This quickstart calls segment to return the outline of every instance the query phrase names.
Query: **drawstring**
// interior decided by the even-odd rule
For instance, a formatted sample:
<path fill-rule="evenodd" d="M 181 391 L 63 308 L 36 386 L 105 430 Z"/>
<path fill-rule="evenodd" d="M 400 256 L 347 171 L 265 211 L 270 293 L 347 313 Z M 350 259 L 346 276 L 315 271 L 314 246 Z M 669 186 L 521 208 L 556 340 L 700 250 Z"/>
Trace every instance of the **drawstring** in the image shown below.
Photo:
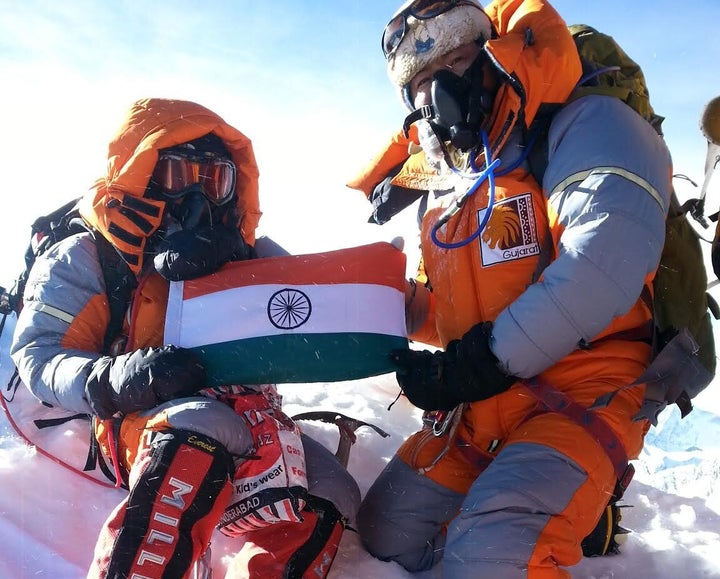
<path fill-rule="evenodd" d="M 609 67 L 600 68 L 596 70 L 592 71 L 580 78 L 576 86 L 581 86 L 585 85 L 588 81 L 601 75 L 610 72 L 615 72 L 621 70 L 621 66 L 607 66 Z"/>
<path fill-rule="evenodd" d="M 116 480 L 115 484 L 115 488 L 120 488 L 122 485 L 122 474 L 120 469 L 117 448 L 114 431 L 114 423 L 112 427 L 108 429 L 108 445 L 110 453 L 110 456 L 114 471 Z"/>

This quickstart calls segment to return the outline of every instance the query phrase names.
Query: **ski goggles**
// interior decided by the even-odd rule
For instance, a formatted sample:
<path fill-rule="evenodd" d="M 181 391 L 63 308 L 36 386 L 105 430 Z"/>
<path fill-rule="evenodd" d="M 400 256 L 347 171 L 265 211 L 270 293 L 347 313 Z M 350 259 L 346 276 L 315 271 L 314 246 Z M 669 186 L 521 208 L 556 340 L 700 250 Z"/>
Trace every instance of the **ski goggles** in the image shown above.
<path fill-rule="evenodd" d="M 215 204 L 220 205 L 228 201 L 234 193 L 236 181 L 236 171 L 235 166 L 228 158 L 209 155 L 191 155 L 170 152 L 161 153 L 153 173 L 153 180 L 161 189 L 163 195 L 172 199 L 182 197 L 192 185 L 199 184 L 206 198 Z"/>
<path fill-rule="evenodd" d="M 393 55 L 409 30 L 407 19 L 411 16 L 419 20 L 427 20 L 449 11 L 458 6 L 467 5 L 475 6 L 479 9 L 481 9 L 479 5 L 475 2 L 470 0 L 413 0 L 394 17 L 390 21 L 386 26 L 382 38 L 382 49 L 386 60 L 389 60 Z"/>

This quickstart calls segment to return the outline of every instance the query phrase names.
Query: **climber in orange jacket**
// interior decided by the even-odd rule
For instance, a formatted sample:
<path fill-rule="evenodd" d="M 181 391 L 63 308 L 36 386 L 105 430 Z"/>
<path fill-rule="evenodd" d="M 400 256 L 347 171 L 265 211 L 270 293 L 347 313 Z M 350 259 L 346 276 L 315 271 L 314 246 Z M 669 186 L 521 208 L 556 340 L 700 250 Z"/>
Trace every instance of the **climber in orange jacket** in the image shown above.
<path fill-rule="evenodd" d="M 628 388 L 650 364 L 650 309 L 641 294 L 649 289 L 662 252 L 671 187 L 671 159 L 665 144 L 649 124 L 618 98 L 597 95 L 585 96 L 557 110 L 547 133 L 547 164 L 540 184 L 530 170 L 534 121 L 555 105 L 564 104 L 581 78 L 581 61 L 565 23 L 548 1 L 496 0 L 484 9 L 473 0 L 413 1 L 405 3 L 389 22 L 381 39 L 389 76 L 410 112 L 404 123 L 406 137 L 398 136 L 350 186 L 363 190 L 374 205 L 376 222 L 423 195 L 420 214 L 423 278 L 407 287 L 408 328 L 413 339 L 440 346 L 440 350 L 396 352 L 397 380 L 411 403 L 442 418 L 405 441 L 363 499 L 357 522 L 364 545 L 377 558 L 396 561 L 412 572 L 442 565 L 444 577 L 560 578 L 582 557 L 581 541 L 595 528 L 609 502 L 620 497 L 629 476 L 628 460 L 639 456 L 649 421 L 634 419 L 642 407 L 644 387 Z M 616 394 L 606 407 L 589 409 L 599 396 Z M 401 188 L 400 197 L 390 195 L 393 186 Z"/>

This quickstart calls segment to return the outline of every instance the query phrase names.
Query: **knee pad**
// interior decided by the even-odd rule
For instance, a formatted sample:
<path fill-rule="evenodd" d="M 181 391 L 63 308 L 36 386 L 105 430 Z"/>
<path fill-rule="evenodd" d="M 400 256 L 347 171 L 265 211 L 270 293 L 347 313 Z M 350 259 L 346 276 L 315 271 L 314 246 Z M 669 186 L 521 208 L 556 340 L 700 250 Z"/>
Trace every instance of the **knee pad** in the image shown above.
<path fill-rule="evenodd" d="M 214 439 L 222 445 L 231 453 L 237 455 L 244 455 L 251 451 L 253 444 L 253 438 L 246 424 L 230 405 L 212 398 L 199 396 L 174 400 L 161 405 L 152 411 L 155 415 L 149 423 L 174 430 L 187 431 L 198 433 Z"/>
<path fill-rule="evenodd" d="M 169 430 L 156 434 L 150 447 L 133 465 L 129 495 L 105 523 L 96 547 L 95 558 L 89 577 L 162 576 L 183 576 L 206 549 L 214 529 L 221 516 L 231 491 L 231 478 L 234 468 L 232 457 L 228 451 L 214 439 L 194 432 Z"/>

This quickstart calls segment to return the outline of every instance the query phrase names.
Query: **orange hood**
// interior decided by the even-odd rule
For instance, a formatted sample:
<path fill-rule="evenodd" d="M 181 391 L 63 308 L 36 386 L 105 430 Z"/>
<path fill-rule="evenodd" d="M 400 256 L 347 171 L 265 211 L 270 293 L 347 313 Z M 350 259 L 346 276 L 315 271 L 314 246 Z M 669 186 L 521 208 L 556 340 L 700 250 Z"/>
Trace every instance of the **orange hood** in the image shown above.
<path fill-rule="evenodd" d="M 491 126 L 488 132 L 492 151 L 501 149 L 512 129 L 521 118 L 525 127 L 529 127 L 542 105 L 565 103 L 581 77 L 582 68 L 575 44 L 565 22 L 550 4 L 543 0 L 496 0 L 484 8 L 498 34 L 497 38 L 487 41 L 486 48 L 504 82 L 495 99 Z M 403 142 L 400 136 L 395 136 L 348 185 L 369 195 L 374 185 L 387 175 L 387 171 L 409 157 L 407 141 Z M 393 183 L 408 188 L 423 187 L 421 163 L 414 162 L 412 167 L 406 167 L 393 179 Z M 432 184 L 435 171 L 425 163 L 425 181 Z"/>
<path fill-rule="evenodd" d="M 239 219 L 238 226 L 246 242 L 254 245 L 255 232 L 260 216 L 258 189 L 258 170 L 251 142 L 245 135 L 225 122 L 221 117 L 201 105 L 186 101 L 151 98 L 135 101 L 108 148 L 108 168 L 106 177 L 98 179 L 81 201 L 80 212 L 84 219 L 113 244 L 136 275 L 142 270 L 145 243 L 161 225 L 166 202 L 145 198 L 145 193 L 158 158 L 158 151 L 213 133 L 221 139 L 230 153 L 237 170 L 237 206 Z"/>
<path fill-rule="evenodd" d="M 488 41 L 485 46 L 500 73 L 506 80 L 496 96 L 492 125 L 488 133 L 493 150 L 500 150 L 511 130 L 521 118 L 526 128 L 532 124 L 542 104 L 562 104 L 567 100 L 581 77 L 582 67 L 573 38 L 565 22 L 551 5 L 543 0 L 496 0 L 485 8 L 498 34 L 497 38 Z"/>

